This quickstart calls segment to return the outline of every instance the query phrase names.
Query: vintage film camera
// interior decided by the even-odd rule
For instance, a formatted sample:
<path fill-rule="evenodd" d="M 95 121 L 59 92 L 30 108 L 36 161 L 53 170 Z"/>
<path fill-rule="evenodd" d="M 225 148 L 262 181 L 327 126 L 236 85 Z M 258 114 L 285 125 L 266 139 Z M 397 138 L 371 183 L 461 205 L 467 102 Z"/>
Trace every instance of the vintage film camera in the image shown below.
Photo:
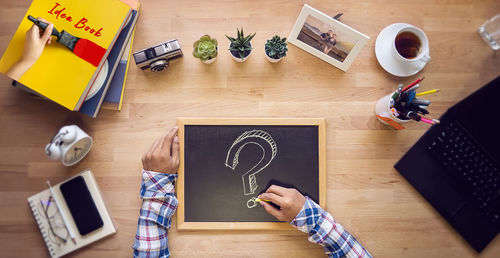
<path fill-rule="evenodd" d="M 183 56 L 178 40 L 174 39 L 158 45 L 145 49 L 139 51 L 133 54 L 137 66 L 138 66 L 143 70 L 150 68 L 154 72 L 161 71 L 165 69 L 169 66 L 169 61 Z"/>

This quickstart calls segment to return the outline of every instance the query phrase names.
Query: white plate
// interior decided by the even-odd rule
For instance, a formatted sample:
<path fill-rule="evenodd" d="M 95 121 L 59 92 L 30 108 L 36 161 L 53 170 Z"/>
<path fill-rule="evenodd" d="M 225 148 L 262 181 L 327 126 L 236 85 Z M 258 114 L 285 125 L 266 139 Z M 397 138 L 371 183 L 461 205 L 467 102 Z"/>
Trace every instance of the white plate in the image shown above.
<path fill-rule="evenodd" d="M 101 89 L 104 84 L 106 78 L 107 78 L 109 66 L 108 63 L 107 59 L 103 66 L 96 79 L 95 80 L 94 85 L 89 91 L 85 100 L 86 101 L 90 99 L 95 96 L 100 89 Z"/>
<path fill-rule="evenodd" d="M 404 62 L 399 60 L 394 57 L 392 51 L 392 47 L 394 35 L 397 31 L 404 27 L 412 25 L 404 23 L 396 23 L 388 26 L 381 31 L 378 36 L 375 43 L 375 51 L 376 57 L 380 65 L 389 73 L 393 75 L 401 77 L 405 77 L 413 75 L 421 71 L 425 67 L 426 63 L 422 62 L 414 62 L 410 63 Z"/>

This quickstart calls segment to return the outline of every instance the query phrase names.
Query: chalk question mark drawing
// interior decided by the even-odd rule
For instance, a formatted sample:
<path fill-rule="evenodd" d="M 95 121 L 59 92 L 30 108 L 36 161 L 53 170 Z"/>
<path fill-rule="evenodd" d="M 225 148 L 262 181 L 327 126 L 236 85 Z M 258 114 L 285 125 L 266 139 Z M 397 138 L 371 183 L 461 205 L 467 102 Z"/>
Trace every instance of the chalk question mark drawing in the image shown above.
<path fill-rule="evenodd" d="M 233 170 L 236 168 L 239 162 L 239 154 L 244 147 L 249 144 L 254 144 L 262 149 L 262 156 L 258 163 L 256 164 L 242 175 L 243 189 L 244 195 L 249 195 L 254 194 L 258 186 L 256 178 L 256 174 L 260 172 L 268 166 L 277 154 L 277 146 L 270 134 L 262 130 L 250 130 L 252 131 L 247 131 L 242 134 L 234 141 L 227 154 L 225 165 Z M 250 208 L 257 206 L 257 202 L 255 202 L 256 197 L 253 197 L 247 201 L 247 207 Z"/>

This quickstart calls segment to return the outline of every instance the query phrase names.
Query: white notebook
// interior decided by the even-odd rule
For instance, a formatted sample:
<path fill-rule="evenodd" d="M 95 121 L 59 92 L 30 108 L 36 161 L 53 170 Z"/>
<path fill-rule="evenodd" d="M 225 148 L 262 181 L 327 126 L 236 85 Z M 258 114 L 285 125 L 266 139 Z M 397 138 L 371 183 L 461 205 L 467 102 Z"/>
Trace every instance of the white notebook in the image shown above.
<path fill-rule="evenodd" d="M 68 226 L 75 236 L 76 245 L 71 239 L 53 199 L 47 207 L 51 196 L 49 189 L 43 191 L 28 198 L 28 203 L 38 224 L 40 230 L 46 244 L 51 257 L 60 257 L 89 244 L 112 234 L 116 233 L 116 228 L 112 220 L 101 195 L 94 177 L 90 170 L 87 170 L 52 187 L 61 208 L 67 216 Z M 67 206 L 64 198 L 61 193 L 60 188 L 61 184 L 70 180 L 78 176 L 82 176 L 88 188 L 103 222 L 102 227 L 84 236 L 80 235 L 76 225 Z M 47 219 L 47 215 L 50 219 L 50 226 Z M 62 240 L 66 238 L 66 241 Z"/>

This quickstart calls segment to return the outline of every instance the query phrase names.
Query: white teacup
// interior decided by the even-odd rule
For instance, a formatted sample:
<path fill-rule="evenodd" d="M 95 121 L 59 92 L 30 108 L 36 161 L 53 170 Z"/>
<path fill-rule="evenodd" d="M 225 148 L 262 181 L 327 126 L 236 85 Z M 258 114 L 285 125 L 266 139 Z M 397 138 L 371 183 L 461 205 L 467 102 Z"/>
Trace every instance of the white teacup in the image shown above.
<path fill-rule="evenodd" d="M 420 62 L 427 63 L 431 59 L 429 53 L 429 44 L 428 39 L 425 33 L 419 28 L 412 25 L 407 25 L 409 26 L 404 27 L 395 32 L 392 41 L 392 49 L 393 55 L 396 59 L 406 63 L 413 64 L 417 64 L 415 63 Z M 418 50 L 418 54 L 413 57 L 406 57 L 401 54 L 398 50 L 396 46 L 396 40 L 403 32 L 408 32 L 413 34 L 417 37 L 420 42 L 420 46 Z"/>

